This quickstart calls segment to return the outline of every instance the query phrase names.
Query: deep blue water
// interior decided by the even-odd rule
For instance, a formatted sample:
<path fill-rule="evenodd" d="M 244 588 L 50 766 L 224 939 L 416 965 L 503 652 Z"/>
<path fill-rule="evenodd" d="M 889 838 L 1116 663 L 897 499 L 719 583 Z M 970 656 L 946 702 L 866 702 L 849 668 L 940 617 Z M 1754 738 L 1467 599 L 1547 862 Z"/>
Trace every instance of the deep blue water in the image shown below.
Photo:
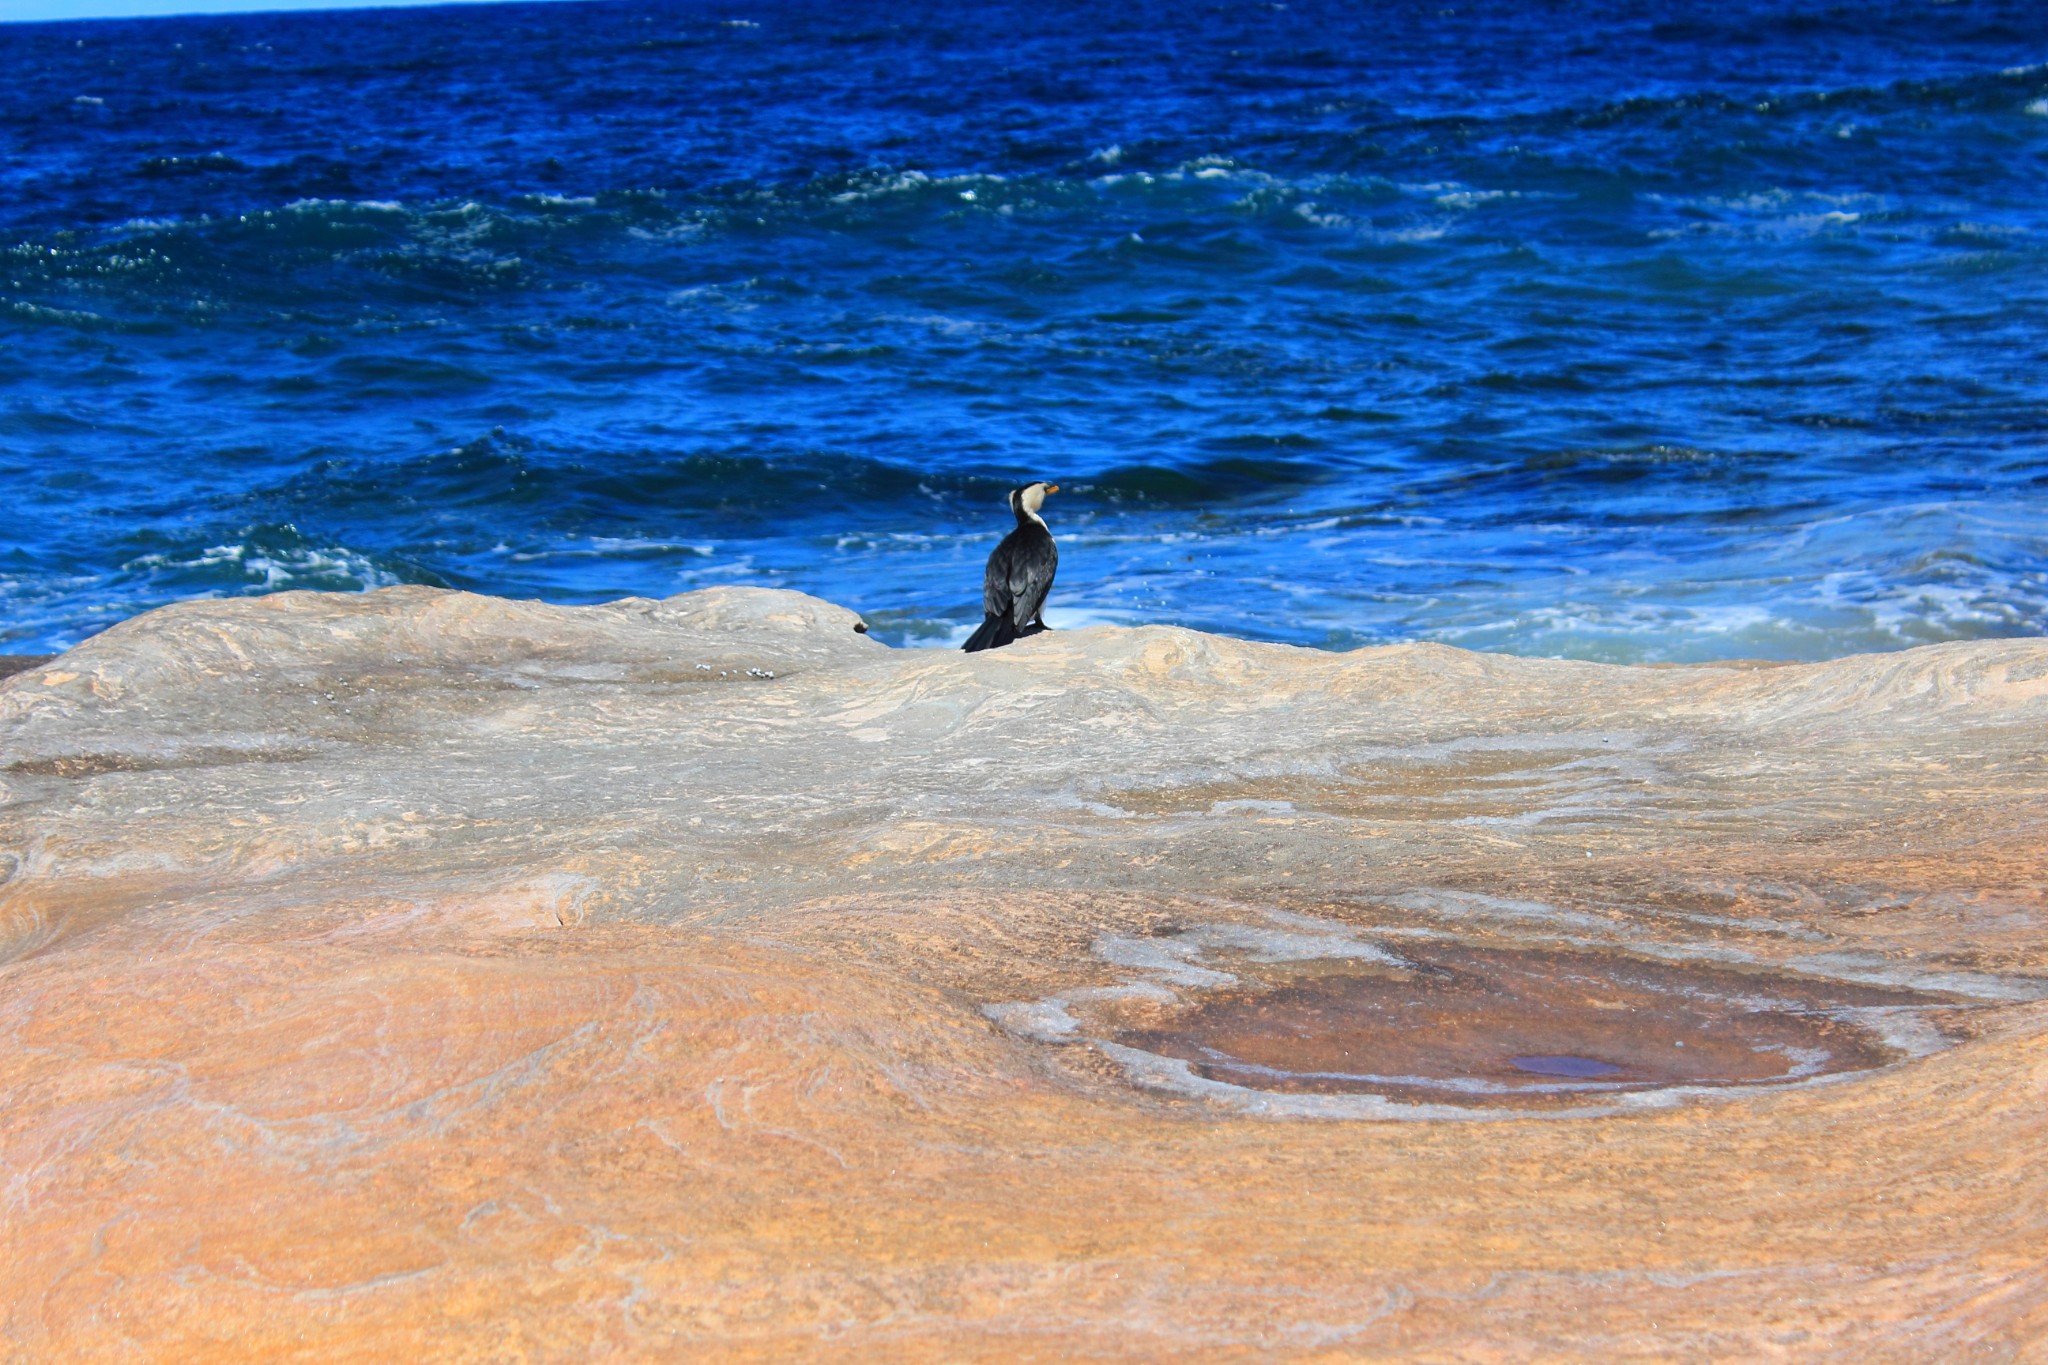
<path fill-rule="evenodd" d="M 1605 659 L 1806 658 L 2048 627 L 2048 4 L 1911 2 L 1258 4 L 624 3 L 0 26 L 0 652 L 54 651 L 143 608 L 190 595 L 422 582 L 576 603 L 740 581 L 806 589 L 861 610 L 891 642 L 946 643 L 977 621 L 981 562 L 1007 523 L 1002 491 L 1035 476 L 1063 484 L 1046 511 L 1064 550 L 1050 623 L 1162 621 L 1336 648 L 1403 639 Z"/>

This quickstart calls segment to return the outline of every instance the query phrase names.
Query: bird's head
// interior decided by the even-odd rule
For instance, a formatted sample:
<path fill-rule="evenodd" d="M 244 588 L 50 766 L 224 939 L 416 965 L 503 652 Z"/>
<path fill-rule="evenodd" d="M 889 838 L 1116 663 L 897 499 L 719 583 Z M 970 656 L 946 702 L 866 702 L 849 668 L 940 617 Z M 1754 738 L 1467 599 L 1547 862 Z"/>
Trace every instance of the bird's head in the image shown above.
<path fill-rule="evenodd" d="M 1045 496 L 1058 491 L 1058 485 L 1040 481 L 1028 484 L 1012 491 L 1010 495 L 1010 501 L 1013 511 L 1021 510 L 1035 515 L 1039 512 L 1043 504 Z"/>

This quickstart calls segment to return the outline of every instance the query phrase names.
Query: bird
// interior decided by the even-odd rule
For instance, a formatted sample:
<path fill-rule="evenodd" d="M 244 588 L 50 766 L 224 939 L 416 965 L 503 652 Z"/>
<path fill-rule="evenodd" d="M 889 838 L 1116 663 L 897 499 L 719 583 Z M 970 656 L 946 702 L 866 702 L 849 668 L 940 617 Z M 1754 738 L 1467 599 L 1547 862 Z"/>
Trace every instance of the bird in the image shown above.
<path fill-rule="evenodd" d="M 1045 496 L 1058 491 L 1058 486 L 1040 481 L 1011 490 L 1007 499 L 1018 524 L 991 553 L 984 575 L 984 622 L 964 644 L 964 651 L 974 652 L 1006 645 L 1019 638 L 1046 630 L 1041 613 L 1056 574 L 1059 550 L 1040 512 Z"/>

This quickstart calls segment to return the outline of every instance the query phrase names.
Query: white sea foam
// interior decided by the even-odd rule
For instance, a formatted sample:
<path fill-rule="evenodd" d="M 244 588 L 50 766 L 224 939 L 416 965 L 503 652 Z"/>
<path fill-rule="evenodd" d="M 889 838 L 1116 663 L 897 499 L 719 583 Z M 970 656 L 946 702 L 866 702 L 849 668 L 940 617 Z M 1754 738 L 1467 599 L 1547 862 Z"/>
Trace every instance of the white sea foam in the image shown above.
<path fill-rule="evenodd" d="M 627 229 L 627 235 L 643 241 L 677 242 L 693 240 L 702 237 L 708 230 L 708 224 L 699 220 L 687 220 L 657 228 L 635 225 Z"/>
<path fill-rule="evenodd" d="M 664 303 L 670 307 L 714 306 L 735 313 L 754 311 L 761 306 L 757 301 L 744 295 L 755 287 L 755 280 L 743 280 L 722 284 L 693 286 L 671 291 L 664 296 Z"/>
<path fill-rule="evenodd" d="M 905 324 L 924 327 L 947 336 L 963 336 L 987 334 L 998 330 L 993 324 L 979 320 L 953 317 L 940 314 L 883 314 L 876 317 L 876 322 Z"/>
<path fill-rule="evenodd" d="M 1361 229 L 1360 236 L 1373 241 L 1392 244 L 1417 243 L 1441 239 L 1449 233 L 1452 225 L 1445 223 L 1434 223 L 1395 228 L 1379 228 Z"/>
<path fill-rule="evenodd" d="M 1355 224 L 1350 217 L 1342 214 L 1321 211 L 1314 201 L 1303 201 L 1294 205 L 1293 212 L 1298 217 L 1314 226 L 1330 229 L 1339 229 L 1351 227 Z"/>
<path fill-rule="evenodd" d="M 365 590 L 396 585 L 404 581 L 363 554 L 338 546 L 309 546 L 270 548 L 229 541 L 188 554 L 152 553 L 126 562 L 121 568 L 130 572 L 231 568 L 240 572 L 245 580 L 244 591 L 270 592 L 296 586 L 334 588 L 350 586 Z"/>
<path fill-rule="evenodd" d="M 289 201 L 277 209 L 238 215 L 234 222 L 264 221 L 276 213 L 299 215 L 333 215 L 339 212 L 356 212 L 381 215 L 396 215 L 409 213 L 407 206 L 400 201 L 378 199 L 366 200 L 309 197 Z M 205 222 L 212 220 L 202 218 L 194 221 Z"/>
<path fill-rule="evenodd" d="M 1488 203 L 1520 197 L 1516 192 L 1499 190 L 1462 190 L 1434 196 L 1434 202 L 1445 207 L 1465 209 Z"/>
<path fill-rule="evenodd" d="M 502 554 L 511 562 L 538 562 L 566 559 L 598 559 L 649 552 L 707 557 L 715 553 L 715 546 L 633 537 L 590 537 L 587 541 L 528 551 L 513 551 L 501 543 L 493 552 Z"/>
<path fill-rule="evenodd" d="M 61 308 L 35 303 L 25 300 L 15 300 L 8 305 L 9 311 L 19 317 L 42 321 L 62 322 L 72 324 L 97 324 L 106 321 L 101 315 L 86 310 Z"/>
<path fill-rule="evenodd" d="M 932 187 L 957 187 L 966 189 L 1007 184 L 1008 176 L 992 173 L 967 173 L 938 178 L 914 168 L 888 174 L 859 177 L 854 187 L 831 196 L 829 201 L 836 204 L 850 204 Z"/>
<path fill-rule="evenodd" d="M 1079 604 L 1065 606 L 1054 603 L 1047 606 L 1045 617 L 1049 627 L 1056 629 L 1077 630 L 1100 626 L 1126 627 L 1145 623 L 1142 616 L 1128 612 Z"/>
<path fill-rule="evenodd" d="M 1127 627 L 1146 623 L 1143 614 L 1096 609 L 1083 605 L 1068 607 L 1050 603 L 1044 612 L 1048 628 L 1055 630 L 1078 630 L 1098 626 Z M 906 647 L 922 647 L 942 649 L 957 649 L 979 628 L 981 621 L 977 619 L 970 622 L 946 622 L 943 635 L 925 637 L 905 642 Z"/>

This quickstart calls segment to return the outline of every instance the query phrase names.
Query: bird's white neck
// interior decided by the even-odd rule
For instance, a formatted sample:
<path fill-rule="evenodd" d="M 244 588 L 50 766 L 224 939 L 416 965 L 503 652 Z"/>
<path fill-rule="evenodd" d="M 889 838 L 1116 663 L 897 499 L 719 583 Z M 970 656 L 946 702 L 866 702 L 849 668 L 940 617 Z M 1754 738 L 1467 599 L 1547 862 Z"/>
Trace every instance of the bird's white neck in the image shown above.
<path fill-rule="evenodd" d="M 1027 519 L 1044 529 L 1048 529 L 1038 510 L 1043 500 L 1043 492 L 1035 486 L 1013 493 L 1011 499 L 1013 510 L 1021 523 Z"/>

